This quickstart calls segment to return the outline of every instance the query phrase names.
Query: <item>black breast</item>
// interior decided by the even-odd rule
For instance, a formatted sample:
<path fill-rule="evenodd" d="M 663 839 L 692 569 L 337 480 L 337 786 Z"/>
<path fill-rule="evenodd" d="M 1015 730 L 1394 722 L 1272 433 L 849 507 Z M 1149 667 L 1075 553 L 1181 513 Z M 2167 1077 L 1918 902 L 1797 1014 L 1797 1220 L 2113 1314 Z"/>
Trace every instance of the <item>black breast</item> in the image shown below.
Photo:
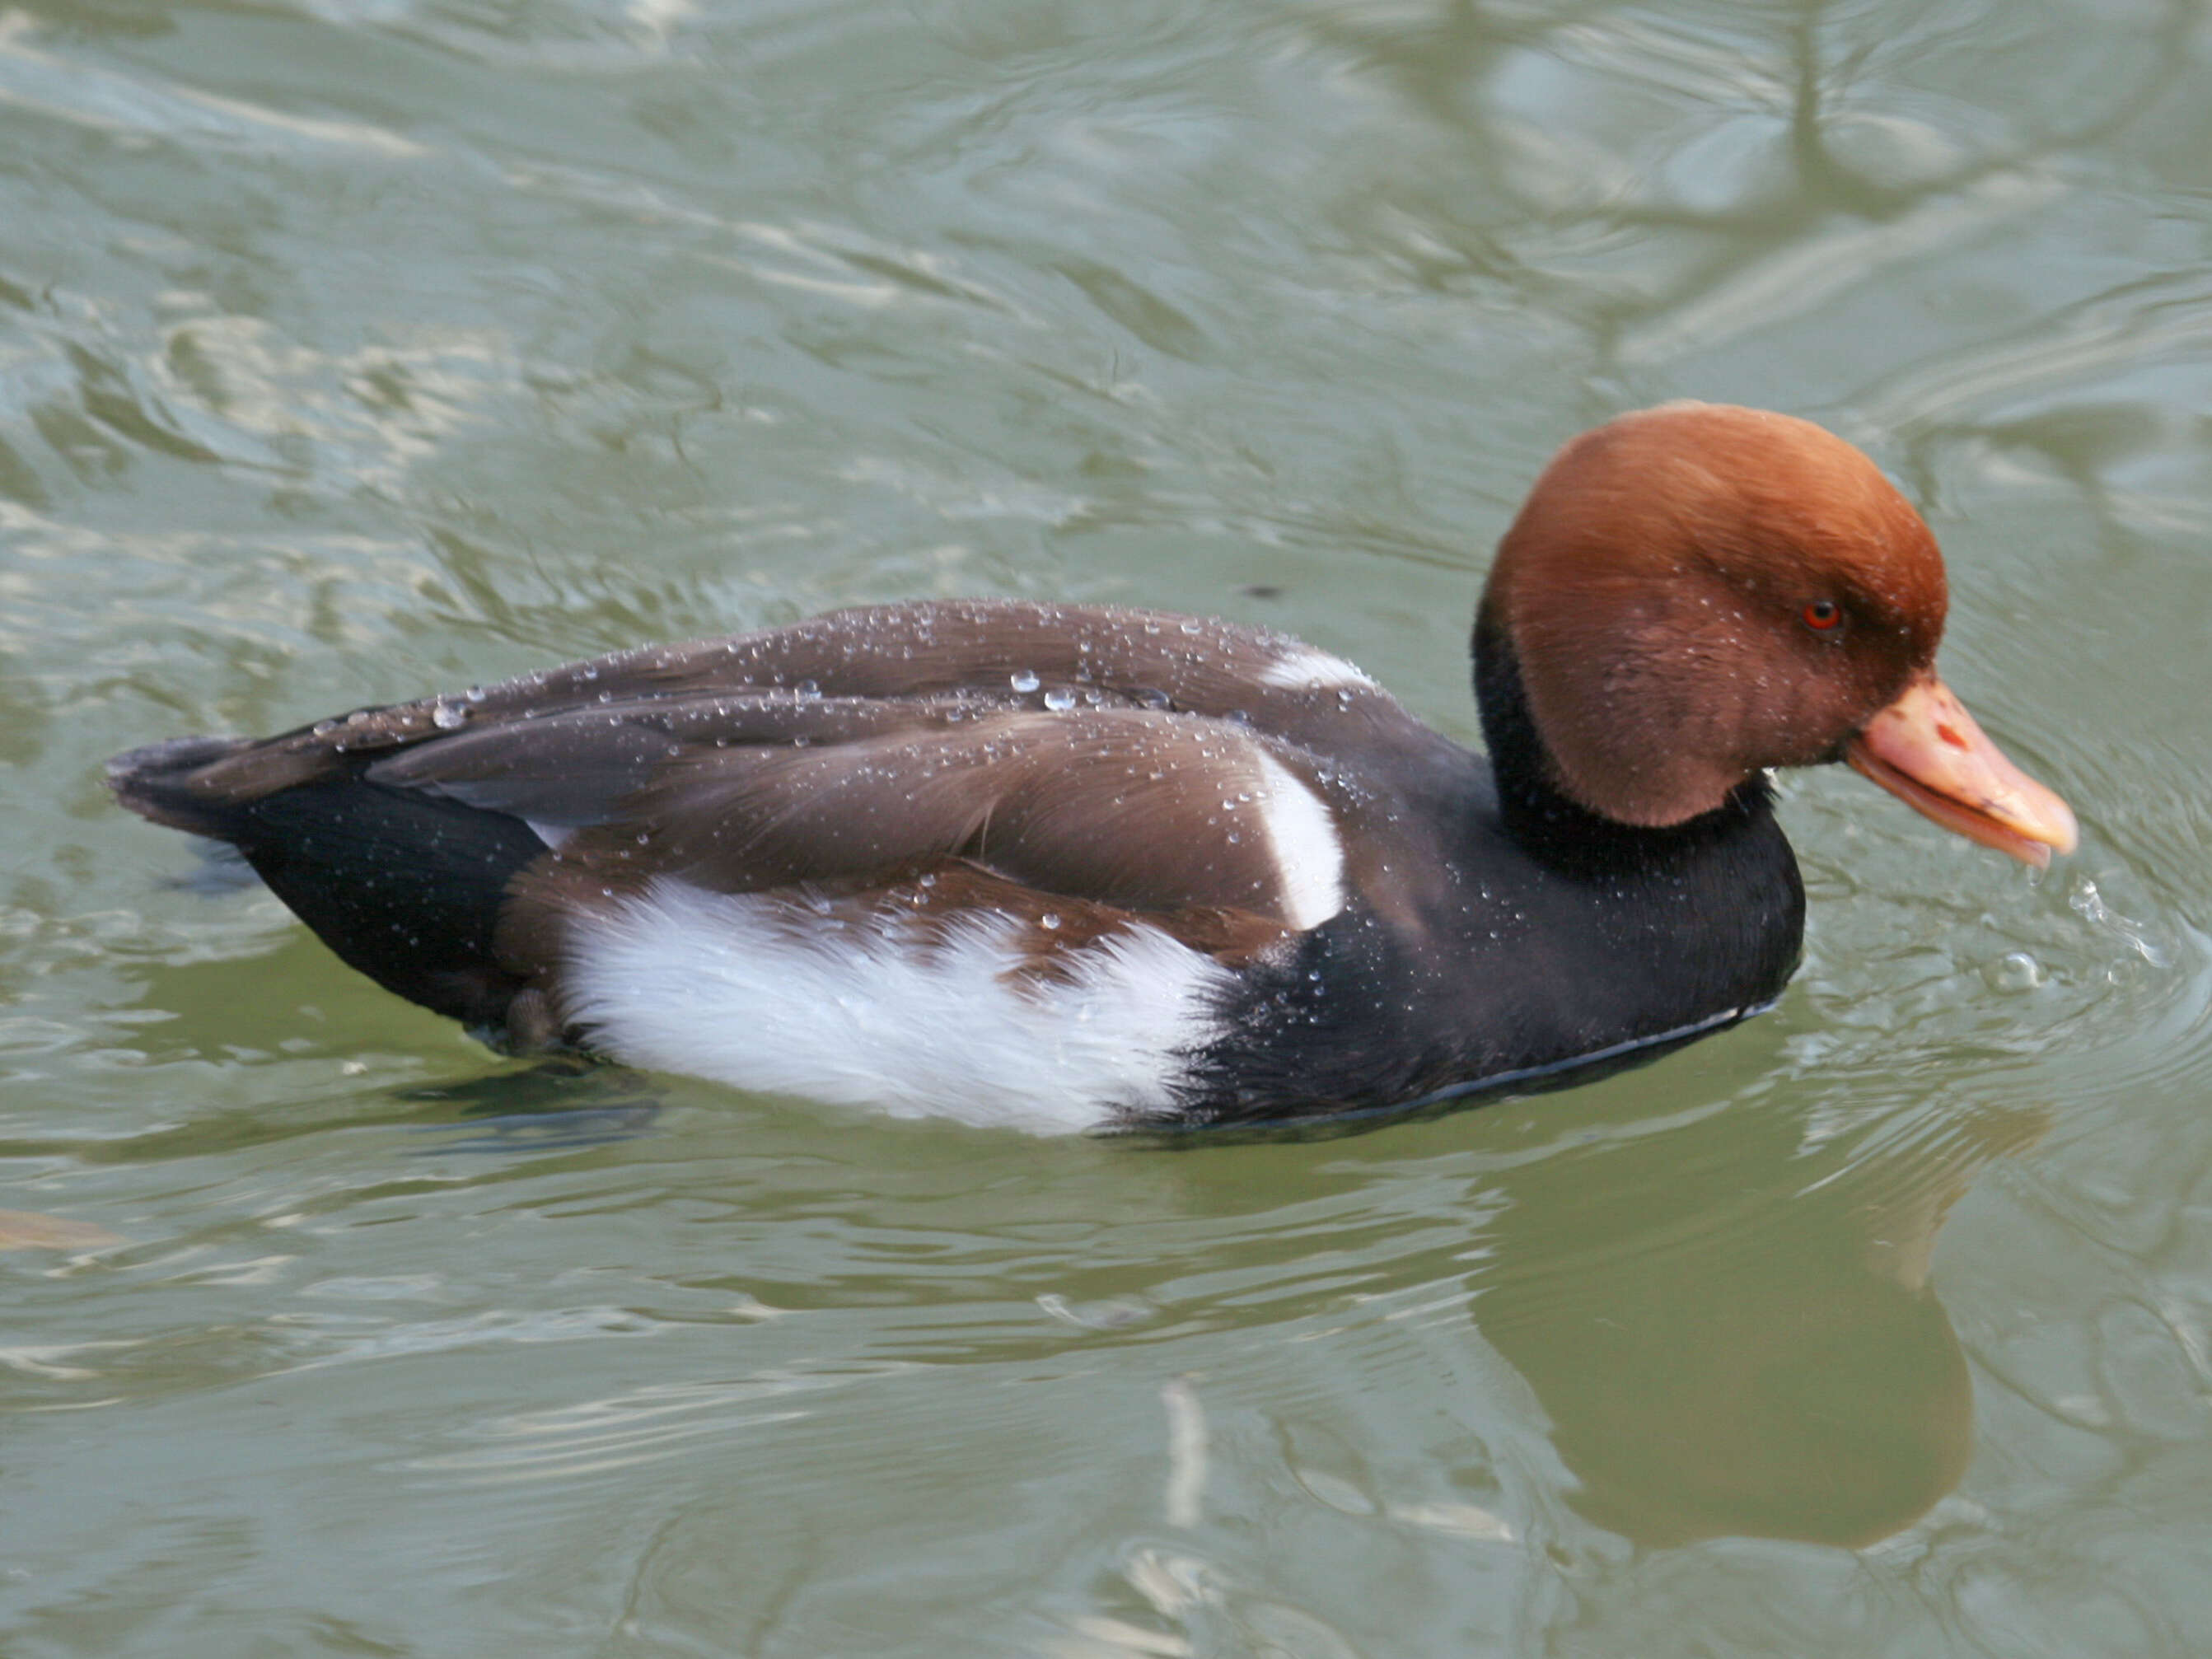
<path fill-rule="evenodd" d="M 1209 1125 L 1267 1121 L 1400 1106 L 1443 1091 L 1585 1081 L 1592 1069 L 1648 1058 L 1771 1001 L 1796 968 L 1802 938 L 1804 891 L 1763 778 L 1743 787 L 1723 807 L 1680 827 L 1644 830 L 1596 818 L 1552 787 L 1510 656 L 1478 644 L 1479 690 L 1494 765 L 1476 757 L 1419 781 L 1419 799 L 1394 816 L 1387 855 L 1360 860 L 1389 878 L 1370 878 L 1346 910 L 1304 939 L 1295 960 L 1254 971 L 1228 1010 L 1230 1033 L 1197 1057 L 1189 1116 Z"/>

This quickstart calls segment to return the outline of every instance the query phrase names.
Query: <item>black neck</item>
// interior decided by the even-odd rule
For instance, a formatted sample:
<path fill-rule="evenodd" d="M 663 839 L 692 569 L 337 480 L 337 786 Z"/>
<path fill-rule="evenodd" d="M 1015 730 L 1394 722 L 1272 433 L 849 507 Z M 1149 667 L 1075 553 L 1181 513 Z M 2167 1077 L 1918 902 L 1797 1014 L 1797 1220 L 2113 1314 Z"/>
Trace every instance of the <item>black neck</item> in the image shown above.
<path fill-rule="evenodd" d="M 1737 787 L 1718 808 L 1677 825 L 1652 829 L 1626 824 L 1592 811 L 1569 797 L 1554 782 L 1555 769 L 1532 715 L 1516 652 L 1505 629 L 1486 606 L 1478 618 L 1474 637 L 1474 690 L 1505 828 L 1524 851 L 1541 861 L 1579 873 L 1650 872 L 1771 817 L 1771 788 L 1763 773 Z"/>

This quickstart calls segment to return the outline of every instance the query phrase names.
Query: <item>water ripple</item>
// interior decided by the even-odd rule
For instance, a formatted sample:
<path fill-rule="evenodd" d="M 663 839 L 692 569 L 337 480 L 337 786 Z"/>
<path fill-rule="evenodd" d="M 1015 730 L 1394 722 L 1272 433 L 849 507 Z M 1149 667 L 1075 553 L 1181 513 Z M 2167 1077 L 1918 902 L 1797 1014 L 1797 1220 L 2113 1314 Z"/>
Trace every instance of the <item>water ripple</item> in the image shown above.
<path fill-rule="evenodd" d="M 302 147 L 335 149 L 389 160 L 420 161 L 433 153 L 414 139 L 362 123 L 305 117 L 179 85 L 152 81 L 38 49 L 28 42 L 37 35 L 37 24 L 27 13 L 14 11 L 0 15 L 0 105 L 118 135 L 133 135 L 252 154 L 278 153 Z"/>

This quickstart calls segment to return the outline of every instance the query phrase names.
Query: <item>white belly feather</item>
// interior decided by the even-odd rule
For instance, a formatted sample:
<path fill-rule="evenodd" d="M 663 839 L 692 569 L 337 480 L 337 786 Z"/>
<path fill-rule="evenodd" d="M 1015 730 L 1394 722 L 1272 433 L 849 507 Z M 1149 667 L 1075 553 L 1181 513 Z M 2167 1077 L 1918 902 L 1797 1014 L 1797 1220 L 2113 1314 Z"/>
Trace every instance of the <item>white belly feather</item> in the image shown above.
<path fill-rule="evenodd" d="M 1220 1035 L 1219 998 L 1234 976 L 1212 958 L 1146 925 L 1099 938 L 1070 953 L 1064 977 L 1024 973 L 1013 918 L 982 911 L 959 916 L 935 933 L 902 919 L 853 922 L 786 895 L 723 895 L 662 878 L 643 894 L 572 925 L 562 1014 L 586 1030 L 596 1049 L 629 1064 L 708 1078 L 744 1089 L 1047 1133 L 1096 1128 L 1122 1111 L 1170 1112 L 1190 1053 Z"/>

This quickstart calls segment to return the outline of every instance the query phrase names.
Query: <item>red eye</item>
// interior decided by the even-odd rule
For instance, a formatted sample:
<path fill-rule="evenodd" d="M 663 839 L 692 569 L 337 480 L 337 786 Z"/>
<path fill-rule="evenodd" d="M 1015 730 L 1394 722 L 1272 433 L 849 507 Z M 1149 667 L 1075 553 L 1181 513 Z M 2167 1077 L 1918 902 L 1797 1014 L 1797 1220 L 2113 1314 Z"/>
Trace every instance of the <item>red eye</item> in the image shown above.
<path fill-rule="evenodd" d="M 1806 626 L 1818 631 L 1830 631 L 1838 627 L 1843 619 L 1843 611 L 1836 602 L 1825 599 L 1814 601 L 1806 605 L 1801 614 Z"/>

